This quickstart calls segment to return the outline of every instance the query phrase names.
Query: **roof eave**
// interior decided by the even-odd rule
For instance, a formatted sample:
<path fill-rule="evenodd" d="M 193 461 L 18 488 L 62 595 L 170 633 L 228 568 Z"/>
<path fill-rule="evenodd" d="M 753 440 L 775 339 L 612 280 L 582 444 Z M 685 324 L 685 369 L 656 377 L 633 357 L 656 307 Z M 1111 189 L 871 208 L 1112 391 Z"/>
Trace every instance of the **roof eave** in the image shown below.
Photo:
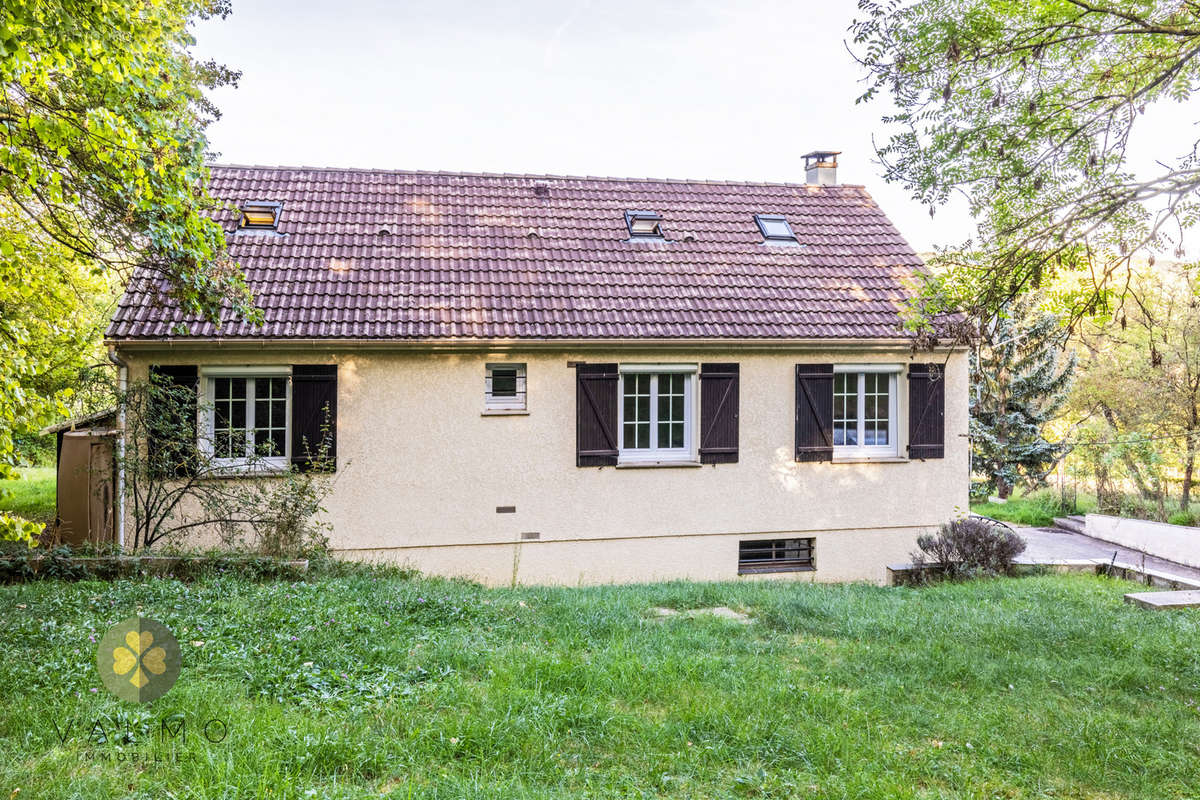
<path fill-rule="evenodd" d="M 486 339 L 274 338 L 253 339 L 198 338 L 106 339 L 105 345 L 124 351 L 178 350 L 187 351 L 219 349 L 237 351 L 372 350 L 450 352 L 523 351 L 647 350 L 756 351 L 806 350 L 889 351 L 913 349 L 916 340 L 910 337 L 822 338 L 818 337 L 784 338 L 528 338 Z M 940 351 L 965 349 L 967 344 L 948 341 L 933 348 Z"/>

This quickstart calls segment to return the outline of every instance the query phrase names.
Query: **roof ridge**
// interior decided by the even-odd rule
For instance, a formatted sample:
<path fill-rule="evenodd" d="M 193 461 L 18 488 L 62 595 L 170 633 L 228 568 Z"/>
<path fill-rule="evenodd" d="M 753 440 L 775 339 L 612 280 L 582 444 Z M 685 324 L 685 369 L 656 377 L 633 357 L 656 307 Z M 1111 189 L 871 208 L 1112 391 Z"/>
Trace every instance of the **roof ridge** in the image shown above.
<path fill-rule="evenodd" d="M 864 184 L 838 184 L 830 186 L 820 186 L 807 183 L 689 178 L 666 178 L 522 173 L 473 172 L 465 171 L 393 169 L 354 167 L 249 164 L 208 163 L 209 169 L 230 169 L 295 171 L 428 176 L 491 178 L 510 178 L 542 180 L 619 181 L 645 183 L 691 184 L 726 186 L 779 187 L 815 189 L 847 188 L 867 190 Z"/>

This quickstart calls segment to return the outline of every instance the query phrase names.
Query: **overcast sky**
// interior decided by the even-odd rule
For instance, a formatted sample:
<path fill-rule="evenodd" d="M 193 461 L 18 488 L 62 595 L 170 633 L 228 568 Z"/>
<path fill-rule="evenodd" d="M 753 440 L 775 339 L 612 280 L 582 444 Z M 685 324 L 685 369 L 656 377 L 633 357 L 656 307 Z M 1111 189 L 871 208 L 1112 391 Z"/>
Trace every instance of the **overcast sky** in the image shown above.
<path fill-rule="evenodd" d="M 850 0 L 817 3 L 762 0 L 532 0 L 442 3 L 290 0 L 235 0 L 233 16 L 197 25 L 197 54 L 243 71 L 240 87 L 213 96 L 224 117 L 209 130 L 213 149 L 228 163 L 651 177 L 804 181 L 802 153 L 823 148 L 841 150 L 839 181 L 865 185 L 917 250 L 960 242 L 974 231 L 964 208 L 941 209 L 934 219 L 901 188 L 883 183 L 871 146 L 884 106 L 853 103 L 862 90 L 861 72 L 844 45 L 856 4 Z"/>

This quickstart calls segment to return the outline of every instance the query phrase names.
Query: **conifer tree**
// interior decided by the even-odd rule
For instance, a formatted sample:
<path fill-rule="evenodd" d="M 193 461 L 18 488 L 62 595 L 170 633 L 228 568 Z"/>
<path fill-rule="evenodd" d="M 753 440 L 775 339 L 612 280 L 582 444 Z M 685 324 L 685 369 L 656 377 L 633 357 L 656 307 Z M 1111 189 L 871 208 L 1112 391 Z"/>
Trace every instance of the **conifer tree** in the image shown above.
<path fill-rule="evenodd" d="M 1047 441 L 1044 427 L 1063 409 L 1077 363 L 1073 351 L 1064 357 L 1060 344 L 1063 332 L 1057 316 L 1039 309 L 1036 297 L 1026 295 L 1009 303 L 1004 313 L 987 326 L 971 356 L 972 384 L 970 431 L 973 453 L 973 472 L 985 477 L 988 488 L 1004 499 L 1022 479 L 1033 485 L 1040 484 L 1068 450 L 1064 442 Z"/>

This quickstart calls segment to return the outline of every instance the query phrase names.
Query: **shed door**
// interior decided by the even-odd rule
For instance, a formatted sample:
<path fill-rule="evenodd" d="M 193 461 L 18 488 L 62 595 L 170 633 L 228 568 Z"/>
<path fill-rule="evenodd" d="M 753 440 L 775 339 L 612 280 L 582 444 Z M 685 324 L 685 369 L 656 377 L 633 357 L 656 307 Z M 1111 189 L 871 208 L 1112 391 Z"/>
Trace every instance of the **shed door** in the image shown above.
<path fill-rule="evenodd" d="M 57 501 L 58 537 L 62 543 L 77 545 L 88 543 L 105 543 L 113 541 L 114 491 L 112 476 L 113 451 L 111 438 L 86 431 L 64 433 L 58 461 L 56 496 Z"/>

